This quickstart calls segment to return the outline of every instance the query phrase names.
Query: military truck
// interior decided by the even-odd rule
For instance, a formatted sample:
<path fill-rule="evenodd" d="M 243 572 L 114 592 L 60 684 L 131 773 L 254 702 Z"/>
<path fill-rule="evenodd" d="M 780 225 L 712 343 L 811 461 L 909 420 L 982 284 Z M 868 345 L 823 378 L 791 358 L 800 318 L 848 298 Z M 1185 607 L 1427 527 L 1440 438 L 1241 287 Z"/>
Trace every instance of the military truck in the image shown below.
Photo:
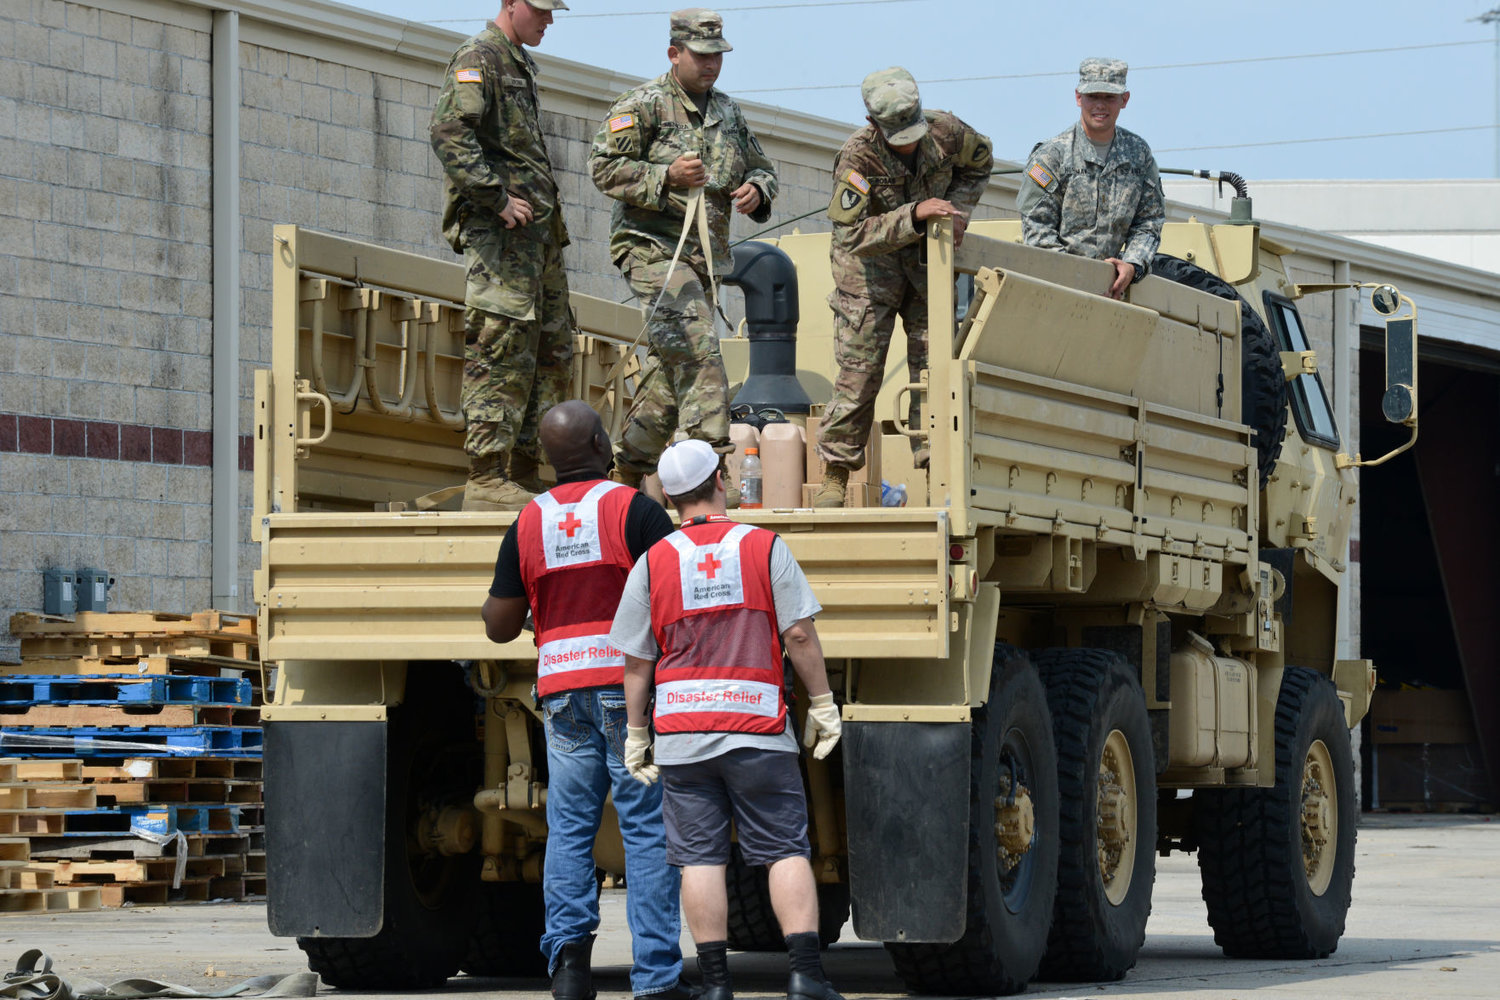
<path fill-rule="evenodd" d="M 1336 656 L 1336 617 L 1357 490 L 1296 305 L 1311 288 L 1291 283 L 1280 247 L 1244 218 L 1233 224 L 1169 223 L 1154 271 L 1118 302 L 1103 296 L 1111 266 L 1021 246 L 1016 222 L 976 222 L 958 248 L 946 223 L 932 225 L 926 238 L 931 362 L 915 382 L 907 375 L 898 331 L 878 411 L 883 478 L 907 486 L 908 506 L 739 511 L 737 517 L 783 535 L 824 607 L 817 624 L 844 722 L 844 739 L 828 761 L 804 760 L 824 941 L 835 939 L 851 915 L 854 935 L 885 944 L 901 977 L 916 993 L 1014 993 L 1034 977 L 1100 981 L 1125 975 L 1143 943 L 1158 851 L 1197 850 L 1214 938 L 1229 956 L 1322 957 L 1336 948 L 1350 903 L 1357 818 L 1350 730 L 1368 709 L 1374 666 Z M 477 615 L 510 514 L 422 508 L 465 475 L 458 391 L 463 349 L 463 267 L 285 225 L 275 231 L 272 365 L 256 377 L 255 503 L 261 648 L 275 693 L 264 709 L 270 929 L 297 941 L 330 986 L 431 987 L 460 970 L 479 975 L 538 972 L 547 778 L 530 637 L 492 645 Z M 735 253 L 750 336 L 724 342 L 732 379 L 786 362 L 785 330 L 798 328 L 796 382 L 820 402 L 832 381 L 826 233 L 748 245 Z M 639 309 L 574 294 L 579 335 L 574 390 L 618 426 L 638 368 Z M 1373 300 L 1389 318 L 1387 417 L 1415 427 L 1415 307 L 1388 285 Z M 736 860 L 728 870 L 733 947 L 780 948 L 763 876 Z M 608 815 L 595 854 L 601 873 L 624 871 L 620 840 Z M 914 468 L 910 438 L 930 442 L 930 466 Z"/>

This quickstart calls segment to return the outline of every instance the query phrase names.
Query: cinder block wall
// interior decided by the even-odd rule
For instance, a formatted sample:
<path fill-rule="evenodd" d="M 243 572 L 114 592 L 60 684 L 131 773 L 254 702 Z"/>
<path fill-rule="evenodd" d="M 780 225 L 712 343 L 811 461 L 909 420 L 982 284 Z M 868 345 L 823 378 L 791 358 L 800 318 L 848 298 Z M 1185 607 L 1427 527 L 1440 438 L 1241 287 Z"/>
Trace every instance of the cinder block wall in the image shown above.
<path fill-rule="evenodd" d="M 7 0 L 0 8 L 0 313 L 0 614 L 41 609 L 44 568 L 96 566 L 114 574 L 113 607 L 183 611 L 208 601 L 211 377 L 210 35 L 192 25 L 46 0 Z M 17 653 L 7 631 L 0 638 L 0 658 Z"/>

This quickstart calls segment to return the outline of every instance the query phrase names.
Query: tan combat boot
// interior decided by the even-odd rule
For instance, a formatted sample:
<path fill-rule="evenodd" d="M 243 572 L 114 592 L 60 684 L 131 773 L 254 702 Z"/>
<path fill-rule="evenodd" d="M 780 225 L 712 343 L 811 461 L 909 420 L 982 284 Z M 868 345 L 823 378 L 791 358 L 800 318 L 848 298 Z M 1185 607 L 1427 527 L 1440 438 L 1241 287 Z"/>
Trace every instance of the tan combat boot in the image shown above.
<path fill-rule="evenodd" d="M 469 476 L 465 486 L 464 497 L 461 509 L 467 511 L 519 511 L 536 496 L 504 476 L 498 471 L 505 465 L 503 457 L 471 458 Z"/>
<path fill-rule="evenodd" d="M 637 490 L 641 490 L 644 475 L 640 471 L 625 469 L 617 465 L 611 469 L 610 474 L 612 480 Z"/>
<path fill-rule="evenodd" d="M 821 485 L 813 498 L 813 507 L 818 508 L 836 508 L 844 506 L 850 472 L 848 468 L 832 465 L 827 465 Z"/>
<path fill-rule="evenodd" d="M 510 458 L 509 479 L 523 489 L 534 494 L 545 492 L 547 488 L 540 478 L 539 473 L 539 464 L 536 458 L 514 454 Z"/>

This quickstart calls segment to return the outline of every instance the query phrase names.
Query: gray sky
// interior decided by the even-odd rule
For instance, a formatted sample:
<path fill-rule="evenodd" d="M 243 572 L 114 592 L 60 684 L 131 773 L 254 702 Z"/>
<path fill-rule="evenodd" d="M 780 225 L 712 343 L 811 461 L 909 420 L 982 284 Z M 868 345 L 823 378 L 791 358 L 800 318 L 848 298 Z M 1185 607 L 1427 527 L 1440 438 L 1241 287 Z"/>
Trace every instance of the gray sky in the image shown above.
<path fill-rule="evenodd" d="M 1022 4 L 990 0 L 722 0 L 726 37 L 734 46 L 718 84 L 731 95 L 851 123 L 863 123 L 858 83 L 871 70 L 901 64 L 918 78 L 925 106 L 950 110 L 992 138 L 997 157 L 1022 161 L 1034 143 L 1061 131 L 1078 117 L 1072 91 L 1079 59 L 1095 54 L 1129 61 L 1132 99 L 1119 122 L 1148 140 L 1161 166 L 1232 170 L 1254 180 L 1322 178 L 1475 178 L 1496 176 L 1496 28 L 1469 20 L 1500 5 L 1500 0 L 1395 0 L 1208 3 L 1150 0 L 1116 3 L 1051 0 Z M 665 70 L 668 0 L 571 0 L 543 40 L 539 51 L 644 78 Z M 375 0 L 355 6 L 472 34 L 498 10 L 500 0 Z M 1335 141 L 1294 141 L 1419 132 Z"/>

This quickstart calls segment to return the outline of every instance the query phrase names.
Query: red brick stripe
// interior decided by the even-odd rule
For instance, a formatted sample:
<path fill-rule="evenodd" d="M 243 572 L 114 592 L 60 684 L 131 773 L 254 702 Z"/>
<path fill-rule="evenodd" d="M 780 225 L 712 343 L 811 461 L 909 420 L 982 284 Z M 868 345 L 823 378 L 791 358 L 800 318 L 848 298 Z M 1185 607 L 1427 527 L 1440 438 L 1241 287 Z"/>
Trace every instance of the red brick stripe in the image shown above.
<path fill-rule="evenodd" d="M 0 453 L 9 452 L 66 457 L 85 457 L 103 460 L 206 467 L 212 465 L 212 432 L 155 426 L 0 413 Z M 253 438 L 249 435 L 241 435 L 238 444 L 238 467 L 240 471 L 251 471 L 253 459 Z"/>

